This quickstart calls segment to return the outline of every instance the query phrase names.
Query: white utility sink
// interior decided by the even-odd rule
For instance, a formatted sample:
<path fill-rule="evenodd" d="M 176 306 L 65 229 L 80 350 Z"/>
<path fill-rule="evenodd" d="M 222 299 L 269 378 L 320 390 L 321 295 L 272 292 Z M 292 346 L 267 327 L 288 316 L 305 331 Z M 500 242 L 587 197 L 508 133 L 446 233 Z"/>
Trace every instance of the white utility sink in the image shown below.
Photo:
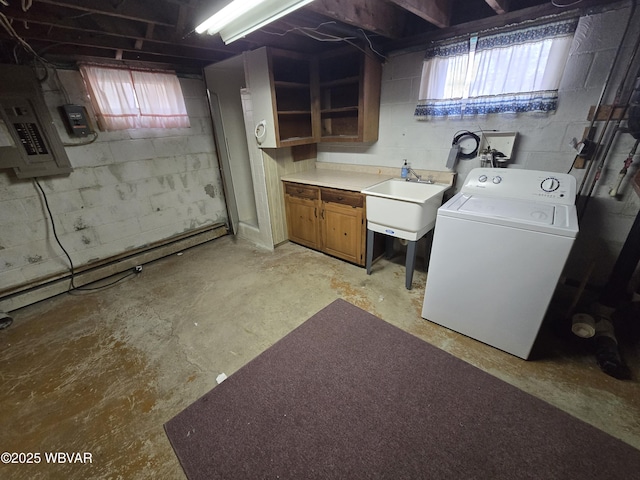
<path fill-rule="evenodd" d="M 444 193 L 451 185 L 420 183 L 393 178 L 364 189 L 360 192 L 366 195 L 366 206 L 367 228 L 373 231 L 413 241 L 417 240 L 434 227 L 436 218 L 437 210 L 441 205 Z"/>

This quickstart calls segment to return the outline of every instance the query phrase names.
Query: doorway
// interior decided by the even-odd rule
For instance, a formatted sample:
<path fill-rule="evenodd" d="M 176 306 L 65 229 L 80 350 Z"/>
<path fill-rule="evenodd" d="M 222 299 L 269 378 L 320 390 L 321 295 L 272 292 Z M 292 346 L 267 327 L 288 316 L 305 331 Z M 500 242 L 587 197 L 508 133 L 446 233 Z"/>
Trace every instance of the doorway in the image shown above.
<path fill-rule="evenodd" d="M 266 199 L 266 189 L 262 153 L 256 145 L 250 144 L 245 126 L 247 121 L 251 121 L 251 97 L 246 85 L 243 55 L 241 55 L 207 67 L 204 70 L 214 133 L 218 147 L 218 155 L 228 202 L 231 228 L 235 234 L 265 248 L 273 249 L 273 243 L 268 208 L 256 199 Z"/>

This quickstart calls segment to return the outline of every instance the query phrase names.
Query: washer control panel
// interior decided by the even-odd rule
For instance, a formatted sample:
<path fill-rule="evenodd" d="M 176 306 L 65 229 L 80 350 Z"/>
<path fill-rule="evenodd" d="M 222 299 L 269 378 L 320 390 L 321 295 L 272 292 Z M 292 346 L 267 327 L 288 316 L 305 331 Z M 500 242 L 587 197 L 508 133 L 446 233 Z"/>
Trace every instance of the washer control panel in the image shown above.
<path fill-rule="evenodd" d="M 463 192 L 472 194 L 524 199 L 560 204 L 571 205 L 575 204 L 576 186 L 576 179 L 570 174 L 519 169 L 491 168 L 476 168 L 469 173 L 462 188 Z"/>
<path fill-rule="evenodd" d="M 487 182 L 489 179 L 488 175 L 483 174 L 478 177 L 478 182 L 483 183 Z M 491 177 L 491 181 L 495 184 L 499 184 L 502 180 L 502 178 L 498 175 Z"/>
<path fill-rule="evenodd" d="M 555 191 L 559 189 L 561 184 L 560 181 L 555 177 L 551 176 L 546 178 L 541 182 L 541 189 L 545 192 L 550 193 Z"/>

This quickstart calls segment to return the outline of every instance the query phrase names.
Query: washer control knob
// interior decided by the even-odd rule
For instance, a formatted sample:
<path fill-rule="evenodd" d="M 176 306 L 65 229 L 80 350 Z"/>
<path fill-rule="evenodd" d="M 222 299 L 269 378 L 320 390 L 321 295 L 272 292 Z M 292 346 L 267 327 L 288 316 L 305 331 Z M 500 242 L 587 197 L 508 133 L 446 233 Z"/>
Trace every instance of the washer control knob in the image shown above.
<path fill-rule="evenodd" d="M 501 183 L 502 179 L 502 177 L 498 176 L 494 176 L 492 180 L 494 184 L 497 184 Z"/>
<path fill-rule="evenodd" d="M 546 192 L 553 192 L 557 190 L 560 186 L 560 182 L 557 178 L 553 177 L 548 177 L 542 181 L 541 184 L 541 189 Z"/>
<path fill-rule="evenodd" d="M 487 181 L 488 177 L 485 175 L 480 175 L 480 177 L 478 179 L 479 182 L 483 183 Z"/>

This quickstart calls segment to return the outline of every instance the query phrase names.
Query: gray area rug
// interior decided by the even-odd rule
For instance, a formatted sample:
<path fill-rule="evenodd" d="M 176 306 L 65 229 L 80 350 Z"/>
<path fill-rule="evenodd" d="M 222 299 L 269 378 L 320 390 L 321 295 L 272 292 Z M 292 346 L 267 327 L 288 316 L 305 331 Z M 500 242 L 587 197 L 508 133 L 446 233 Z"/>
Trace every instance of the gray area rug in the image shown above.
<path fill-rule="evenodd" d="M 627 444 L 393 326 L 343 300 L 336 300 L 166 423 L 164 428 L 189 480 L 200 479 L 518 479 L 640 479 L 640 452 Z"/>

